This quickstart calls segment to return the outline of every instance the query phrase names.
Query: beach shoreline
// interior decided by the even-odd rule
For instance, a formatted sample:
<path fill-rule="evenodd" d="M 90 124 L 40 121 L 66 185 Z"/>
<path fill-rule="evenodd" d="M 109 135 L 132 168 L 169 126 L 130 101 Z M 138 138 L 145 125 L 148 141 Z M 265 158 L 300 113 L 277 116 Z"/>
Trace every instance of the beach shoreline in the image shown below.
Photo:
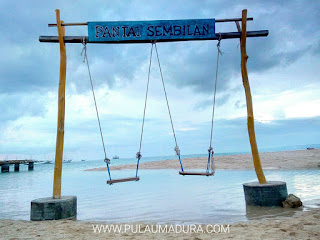
<path fill-rule="evenodd" d="M 174 230 L 170 231 L 168 227 L 166 232 L 155 231 L 153 232 L 149 229 L 157 229 L 157 224 L 153 223 L 134 223 L 112 224 L 123 227 L 121 232 L 99 232 L 94 233 L 93 227 L 99 225 L 106 225 L 111 226 L 111 223 L 99 222 L 90 222 L 66 220 L 44 221 L 6 220 L 0 220 L 0 230 L 2 239 L 70 239 L 74 238 L 79 239 L 122 239 L 126 238 L 131 239 L 210 239 L 267 239 L 319 239 L 320 235 L 320 207 L 309 211 L 298 211 L 291 217 L 275 217 L 258 220 L 253 220 L 231 224 L 217 224 L 213 223 L 204 225 L 204 224 L 199 225 L 195 224 L 196 227 L 194 232 L 190 231 L 191 225 L 189 225 L 189 231 L 179 232 Z M 123 231 L 125 226 L 132 226 L 127 231 Z M 173 230 L 177 225 L 173 224 Z M 213 226 L 220 226 L 215 228 Z"/>
<path fill-rule="evenodd" d="M 272 169 L 285 170 L 310 169 L 320 169 L 320 149 L 314 149 L 310 150 L 299 150 L 291 151 L 269 152 L 260 153 L 261 162 L 262 162 L 263 169 L 268 170 Z M 216 156 L 214 159 L 215 167 L 216 169 L 235 170 L 239 169 L 245 170 L 250 169 L 254 169 L 253 165 L 252 154 L 240 154 L 238 155 L 232 155 Z M 143 162 L 143 158 L 139 166 L 140 169 L 180 169 L 180 165 L 178 160 L 167 160 L 148 162 Z M 190 158 L 182 159 L 184 169 L 206 169 L 207 161 L 207 157 L 198 157 L 196 158 Z M 110 165 L 110 170 L 135 169 L 137 164 L 128 164 L 126 165 L 115 165 L 117 166 Z M 107 167 L 103 167 L 99 168 L 86 169 L 85 171 L 106 171 Z"/>
<path fill-rule="evenodd" d="M 119 224 L 102 221 L 79 221 L 66 220 L 46 221 L 32 221 L 20 220 L 0 219 L 0 225 L 1 239 L 70 239 L 74 238 L 79 239 L 122 239 L 126 238 L 135 240 L 140 239 L 144 240 L 151 239 L 227 239 L 320 239 L 320 198 L 313 204 L 314 208 L 306 207 L 292 210 L 290 215 L 284 216 L 274 215 L 260 219 L 252 218 L 248 212 L 246 214 L 248 221 L 232 223 L 218 224 L 214 223 L 206 224 L 195 224 L 197 229 L 206 229 L 216 225 L 228 227 L 229 232 L 186 232 L 151 232 L 147 229 L 158 224 L 154 223 L 142 222 L 120 223 Z M 260 154 L 263 167 L 267 169 L 287 170 L 292 169 L 320 169 L 320 149 L 313 149 L 311 150 L 283 151 L 284 152 L 266 152 Z M 216 168 L 229 170 L 236 169 L 253 169 L 252 158 L 250 154 L 243 154 L 239 155 L 233 155 L 217 156 L 215 159 Z M 141 162 L 141 169 L 179 169 L 180 165 L 178 160 L 163 160 L 165 161 L 147 162 Z M 93 227 L 98 225 L 136 226 L 139 225 L 140 230 L 134 229 L 130 229 L 126 232 L 108 232 L 94 233 Z M 197 158 L 183 159 L 185 169 L 192 168 L 206 168 L 206 158 Z M 135 164 L 112 166 L 111 169 L 115 170 L 136 168 Z M 87 170 L 90 171 L 105 171 L 106 167 Z M 172 223 L 175 227 L 179 223 Z"/>

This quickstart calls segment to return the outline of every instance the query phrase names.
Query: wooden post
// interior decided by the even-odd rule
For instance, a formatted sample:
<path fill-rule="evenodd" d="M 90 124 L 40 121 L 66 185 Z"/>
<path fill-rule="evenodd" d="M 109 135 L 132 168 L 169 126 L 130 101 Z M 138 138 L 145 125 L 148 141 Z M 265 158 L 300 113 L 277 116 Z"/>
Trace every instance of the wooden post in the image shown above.
<path fill-rule="evenodd" d="M 247 119 L 248 131 L 250 142 L 253 159 L 254 166 L 255 168 L 256 174 L 260 183 L 263 184 L 267 182 L 264 175 L 260 159 L 256 141 L 254 126 L 254 121 L 252 101 L 247 69 L 247 65 L 246 67 L 248 57 L 246 51 L 246 33 L 247 13 L 246 9 L 242 11 L 242 27 L 240 43 L 241 49 L 241 69 L 243 84 L 245 90 L 247 107 Z"/>
<path fill-rule="evenodd" d="M 53 198 L 57 199 L 61 199 L 61 186 L 62 164 L 63 155 L 64 137 L 64 132 L 65 110 L 65 92 L 66 70 L 66 51 L 65 44 L 63 38 L 65 34 L 64 26 L 60 25 L 64 22 L 60 20 L 60 10 L 57 9 L 56 12 L 57 26 L 59 39 L 60 49 L 60 72 L 59 79 L 58 102 L 58 110 L 57 133 L 56 143 L 55 166 L 54 172 L 53 193 Z"/>

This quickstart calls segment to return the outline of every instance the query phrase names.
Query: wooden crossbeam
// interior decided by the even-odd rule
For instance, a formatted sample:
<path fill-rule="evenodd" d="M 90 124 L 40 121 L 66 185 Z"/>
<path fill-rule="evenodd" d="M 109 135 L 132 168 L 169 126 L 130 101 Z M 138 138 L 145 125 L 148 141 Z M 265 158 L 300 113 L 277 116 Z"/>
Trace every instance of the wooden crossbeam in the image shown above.
<path fill-rule="evenodd" d="M 216 35 L 214 38 L 206 39 L 204 40 L 219 40 L 221 34 L 221 39 L 226 39 L 241 38 L 241 33 L 239 32 L 225 32 L 223 33 L 216 33 Z M 84 40 L 87 43 L 92 43 L 89 41 L 87 36 L 64 36 L 64 39 L 63 37 L 65 43 L 83 43 Z M 258 31 L 248 31 L 247 33 L 247 37 L 265 37 L 269 34 L 268 30 L 260 30 Z M 60 41 L 59 40 L 58 36 L 40 36 L 39 39 L 40 42 L 46 42 L 57 43 Z M 129 41 L 117 42 L 117 41 L 105 43 L 103 44 L 132 43 L 149 43 L 152 41 L 147 41 L 131 40 L 133 41 Z M 168 39 L 169 40 L 159 40 L 156 42 L 169 42 L 178 41 L 176 40 L 172 40 Z M 185 40 L 178 40 L 179 41 L 187 41 Z M 98 42 L 93 42 L 96 43 Z"/>
<path fill-rule="evenodd" d="M 242 21 L 242 18 L 230 18 L 226 19 L 215 19 L 216 24 L 217 23 L 222 22 L 229 22 Z M 63 23 L 62 26 L 85 26 L 89 24 L 86 22 L 82 22 L 80 23 Z M 55 27 L 58 25 L 56 24 L 48 24 L 48 27 Z M 253 21 L 253 20 L 252 16 L 251 18 L 247 18 L 247 21 Z"/>
<path fill-rule="evenodd" d="M 123 178 L 110 180 L 107 181 L 107 184 L 119 183 L 122 182 L 135 181 L 139 181 L 140 179 L 139 175 L 138 177 Z"/>
<path fill-rule="evenodd" d="M 191 175 L 206 176 L 213 176 L 214 174 L 214 172 L 200 172 L 184 171 L 179 171 L 179 174 L 182 175 Z"/>

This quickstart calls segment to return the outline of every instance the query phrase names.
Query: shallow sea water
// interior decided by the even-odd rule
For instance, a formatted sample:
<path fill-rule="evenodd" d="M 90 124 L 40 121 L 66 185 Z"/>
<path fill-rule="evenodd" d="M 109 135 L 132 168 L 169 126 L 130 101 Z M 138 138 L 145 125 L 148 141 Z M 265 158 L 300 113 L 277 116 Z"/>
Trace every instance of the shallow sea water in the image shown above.
<path fill-rule="evenodd" d="M 102 162 L 94 161 L 85 162 L 75 162 L 64 164 L 62 182 L 62 195 L 76 195 L 78 199 L 78 220 L 116 222 L 132 222 L 141 221 L 145 222 L 186 224 L 195 223 L 229 223 L 282 215 L 293 215 L 295 211 L 276 208 L 246 207 L 244 197 L 242 184 L 247 182 L 256 181 L 256 176 L 254 170 L 217 170 L 215 176 L 211 177 L 199 176 L 180 176 L 176 170 L 139 170 L 140 181 L 115 184 L 111 186 L 106 184 L 107 172 L 94 172 L 84 171 L 84 169 L 104 166 Z M 27 166 L 22 165 L 20 172 L 13 172 L 13 165 L 9 173 L 0 173 L 0 219 L 17 219 L 30 220 L 30 203 L 33 199 L 52 196 L 53 173 L 54 165 L 37 164 L 34 171 L 27 171 Z M 311 205 L 314 200 L 320 199 L 320 170 L 292 170 L 288 171 L 266 170 L 265 174 L 268 181 L 287 181 L 288 192 L 299 196 L 306 206 Z M 134 176 L 135 170 L 123 170 L 121 171 L 112 171 L 113 178 Z"/>

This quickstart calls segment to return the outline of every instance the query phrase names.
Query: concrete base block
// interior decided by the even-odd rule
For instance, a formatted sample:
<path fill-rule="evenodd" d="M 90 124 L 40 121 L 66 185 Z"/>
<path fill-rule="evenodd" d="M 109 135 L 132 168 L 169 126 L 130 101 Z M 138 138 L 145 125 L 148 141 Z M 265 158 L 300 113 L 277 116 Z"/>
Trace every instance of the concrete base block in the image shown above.
<path fill-rule="evenodd" d="M 77 212 L 77 197 L 75 196 L 63 196 L 59 199 L 53 199 L 52 197 L 46 198 L 42 198 L 36 199 L 31 202 L 31 207 L 30 220 L 35 221 L 50 220 L 54 220 L 76 218 Z"/>
<path fill-rule="evenodd" d="M 284 201 L 287 197 L 288 196 L 286 183 L 285 182 L 275 181 L 270 181 L 265 184 L 260 184 L 259 182 L 255 182 L 247 183 L 243 184 L 244 191 L 246 204 L 248 205 L 257 206 L 282 206 L 282 201 Z"/>

